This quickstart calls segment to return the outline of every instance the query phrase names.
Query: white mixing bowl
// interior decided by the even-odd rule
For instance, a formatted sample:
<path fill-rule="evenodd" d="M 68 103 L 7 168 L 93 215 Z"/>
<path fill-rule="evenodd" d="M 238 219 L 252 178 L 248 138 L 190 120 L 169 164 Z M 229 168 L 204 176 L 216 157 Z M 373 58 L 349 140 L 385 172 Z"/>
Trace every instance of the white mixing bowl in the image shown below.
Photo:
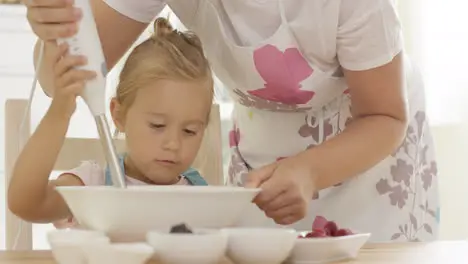
<path fill-rule="evenodd" d="M 286 260 L 294 246 L 297 237 L 296 230 L 284 228 L 227 228 L 221 230 L 228 236 L 227 255 L 234 263 L 251 264 L 278 264 L 282 263 Z"/>
<path fill-rule="evenodd" d="M 168 230 L 176 224 L 184 223 L 193 228 L 220 228 L 233 226 L 238 220 L 244 210 L 258 193 L 260 189 L 249 189 L 241 187 L 215 186 L 129 186 L 125 189 L 105 186 L 78 186 L 71 187 L 55 187 L 63 197 L 74 215 L 82 227 L 105 232 L 112 240 L 121 242 L 140 241 L 144 240 L 147 232 L 153 230 Z"/>

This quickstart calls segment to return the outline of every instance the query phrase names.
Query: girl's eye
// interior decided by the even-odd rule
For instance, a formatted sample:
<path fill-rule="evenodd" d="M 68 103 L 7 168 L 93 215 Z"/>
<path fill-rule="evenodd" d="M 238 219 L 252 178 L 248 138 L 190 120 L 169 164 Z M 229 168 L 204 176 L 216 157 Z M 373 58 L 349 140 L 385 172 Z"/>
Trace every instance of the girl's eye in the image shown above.
<path fill-rule="evenodd" d="M 190 135 L 196 135 L 197 133 L 197 132 L 192 130 L 186 129 L 184 129 L 184 132 Z"/>
<path fill-rule="evenodd" d="M 162 124 L 158 124 L 150 123 L 150 127 L 153 128 L 158 129 L 163 128 L 166 126 Z"/>

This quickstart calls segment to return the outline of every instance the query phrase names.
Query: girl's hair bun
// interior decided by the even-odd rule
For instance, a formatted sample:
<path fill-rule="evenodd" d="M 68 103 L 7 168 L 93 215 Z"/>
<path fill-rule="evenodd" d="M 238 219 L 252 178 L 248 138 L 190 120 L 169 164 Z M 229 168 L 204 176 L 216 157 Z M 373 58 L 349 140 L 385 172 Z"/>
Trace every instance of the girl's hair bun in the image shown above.
<path fill-rule="evenodd" d="M 167 18 L 160 17 L 156 19 L 154 23 L 154 37 L 164 37 L 173 33 L 175 33 L 175 31 Z"/>

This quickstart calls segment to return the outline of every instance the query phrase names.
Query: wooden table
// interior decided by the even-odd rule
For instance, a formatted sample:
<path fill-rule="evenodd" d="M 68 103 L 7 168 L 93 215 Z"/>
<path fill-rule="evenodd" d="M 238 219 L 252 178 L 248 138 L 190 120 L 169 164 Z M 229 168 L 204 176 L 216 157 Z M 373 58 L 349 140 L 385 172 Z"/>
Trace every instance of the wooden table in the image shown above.
<path fill-rule="evenodd" d="M 340 263 L 353 264 L 446 264 L 468 264 L 468 241 L 455 241 L 453 242 L 415 243 L 399 243 L 377 244 L 369 244 L 363 248 L 357 260 Z M 4 251 L 0 251 L 0 264 L 55 264 L 50 251 L 30 251 L 24 252 Z"/>

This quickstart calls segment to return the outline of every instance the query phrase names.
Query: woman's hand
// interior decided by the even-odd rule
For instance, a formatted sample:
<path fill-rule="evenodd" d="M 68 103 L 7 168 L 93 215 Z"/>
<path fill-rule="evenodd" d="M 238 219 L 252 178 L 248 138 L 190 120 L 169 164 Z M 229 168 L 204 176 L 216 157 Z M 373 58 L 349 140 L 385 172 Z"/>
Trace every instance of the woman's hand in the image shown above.
<path fill-rule="evenodd" d="M 30 25 L 33 31 L 40 39 L 45 41 L 43 56 L 38 73 L 38 80 L 47 96 L 53 97 L 56 89 L 53 84 L 52 76 L 55 62 L 54 57 L 57 47 L 56 40 L 60 38 L 66 38 L 75 35 L 78 31 L 80 21 L 83 16 L 83 12 L 81 9 L 74 7 L 74 0 L 24 0 L 27 10 L 27 17 Z M 148 26 L 149 23 L 144 23 L 129 18 L 117 11 L 102 0 L 89 0 L 91 9 L 92 10 L 108 69 L 111 70 L 114 66 Z M 34 51 L 34 63 L 37 67 L 41 44 L 37 41 Z M 138 6 L 140 1 L 129 1 Z M 156 10 L 154 15 L 160 12 Z"/>
<path fill-rule="evenodd" d="M 55 76 L 54 85 L 56 88 L 52 102 L 48 113 L 59 117 L 70 118 L 76 109 L 76 97 L 80 95 L 85 86 L 85 82 L 95 77 L 96 73 L 92 71 L 82 70 L 77 69 L 76 67 L 84 65 L 88 62 L 85 57 L 79 56 L 73 56 L 67 54 L 68 47 L 66 43 L 59 46 L 59 47 L 55 56 L 54 77 Z"/>
<path fill-rule="evenodd" d="M 33 31 L 39 38 L 46 41 L 69 37 L 73 35 L 77 32 L 77 23 L 82 16 L 82 13 L 80 9 L 73 7 L 73 0 L 25 0 L 24 2 L 27 8 L 27 17 Z"/>
<path fill-rule="evenodd" d="M 38 61 L 40 50 L 42 46 L 38 41 L 34 49 L 34 64 L 36 68 L 39 82 L 46 95 L 53 96 L 55 90 L 52 71 L 55 61 L 53 60 L 57 50 L 56 40 L 59 38 L 65 38 L 73 36 L 77 31 L 78 27 L 78 23 L 82 16 L 82 13 L 80 9 L 73 7 L 74 0 L 24 0 L 23 2 L 27 8 L 27 18 L 33 32 L 37 35 L 39 39 L 44 41 L 42 61 Z"/>
<path fill-rule="evenodd" d="M 307 162 L 301 154 L 290 158 L 283 159 L 267 166 L 254 170 L 248 174 L 247 181 L 244 185 L 248 188 L 261 188 L 262 190 L 254 200 L 258 207 L 264 211 L 267 216 L 271 218 L 278 224 L 288 225 L 292 224 L 304 218 L 307 214 L 309 202 L 311 201 L 315 191 L 314 174 Z"/>

